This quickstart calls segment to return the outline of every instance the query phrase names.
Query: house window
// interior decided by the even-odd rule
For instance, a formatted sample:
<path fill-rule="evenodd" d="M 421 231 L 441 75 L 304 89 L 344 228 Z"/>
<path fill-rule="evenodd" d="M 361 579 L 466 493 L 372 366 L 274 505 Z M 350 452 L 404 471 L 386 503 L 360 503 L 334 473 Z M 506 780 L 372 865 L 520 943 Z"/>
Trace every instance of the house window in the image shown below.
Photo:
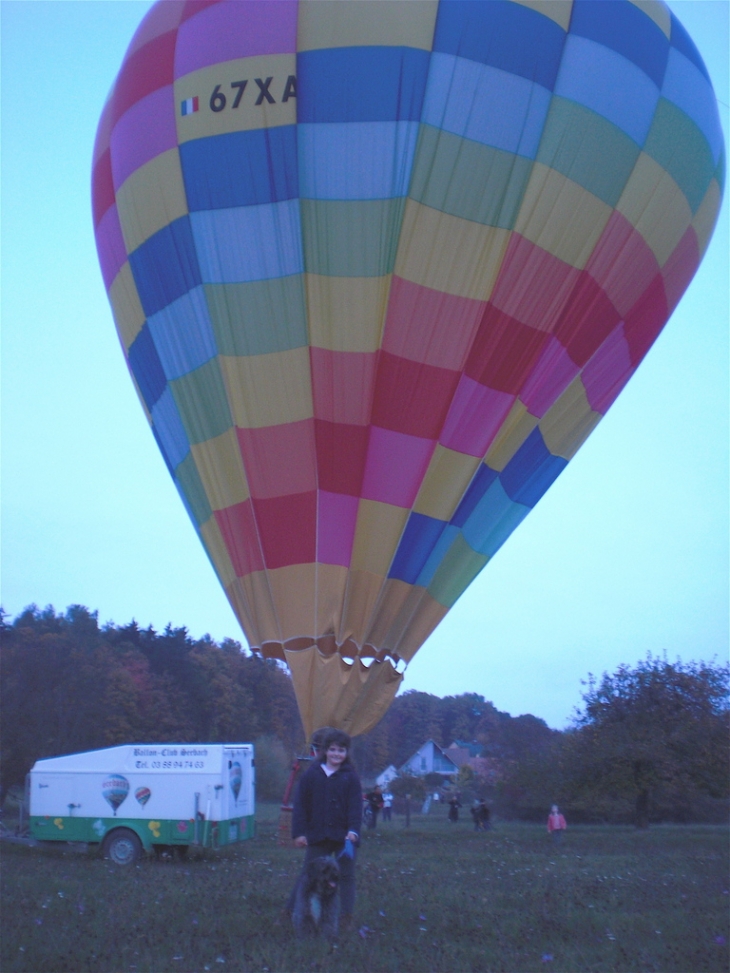
<path fill-rule="evenodd" d="M 421 765 L 421 771 L 425 771 L 427 767 L 426 760 L 426 759 L 423 755 L 420 759 Z"/>

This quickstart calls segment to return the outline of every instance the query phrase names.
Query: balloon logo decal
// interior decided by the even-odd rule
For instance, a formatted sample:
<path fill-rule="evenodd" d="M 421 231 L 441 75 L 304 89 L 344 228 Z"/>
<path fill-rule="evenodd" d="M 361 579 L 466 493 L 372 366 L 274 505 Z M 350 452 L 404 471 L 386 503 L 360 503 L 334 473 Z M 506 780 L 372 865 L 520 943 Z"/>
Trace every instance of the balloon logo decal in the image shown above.
<path fill-rule="evenodd" d="M 242 784 L 242 768 L 240 763 L 236 761 L 232 763 L 230 770 L 230 784 L 236 803 L 237 803 Z"/>
<path fill-rule="evenodd" d="M 151 790 L 147 787 L 138 787 L 135 791 L 135 797 L 139 804 L 143 807 L 147 804 L 151 796 Z"/>
<path fill-rule="evenodd" d="M 118 809 L 127 797 L 130 787 L 129 782 L 123 775 L 113 774 L 106 778 L 102 785 L 102 795 L 112 808 L 115 817 Z"/>

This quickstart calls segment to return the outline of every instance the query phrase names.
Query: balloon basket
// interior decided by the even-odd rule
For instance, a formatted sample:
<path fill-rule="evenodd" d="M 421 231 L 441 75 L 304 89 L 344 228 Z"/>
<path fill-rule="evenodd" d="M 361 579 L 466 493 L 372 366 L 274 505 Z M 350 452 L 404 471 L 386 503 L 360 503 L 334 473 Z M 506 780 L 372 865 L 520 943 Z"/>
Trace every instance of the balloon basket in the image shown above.
<path fill-rule="evenodd" d="M 291 831 L 291 824 L 293 807 L 288 805 L 282 805 L 280 809 L 278 828 L 278 844 L 282 846 L 291 846 L 292 842 Z"/>
<path fill-rule="evenodd" d="M 292 798 L 296 781 L 298 777 L 312 758 L 308 756 L 297 757 L 292 764 L 282 800 L 280 811 L 278 827 L 278 843 L 283 846 L 291 845 L 292 841 L 291 832 L 291 826 L 293 810 Z"/>

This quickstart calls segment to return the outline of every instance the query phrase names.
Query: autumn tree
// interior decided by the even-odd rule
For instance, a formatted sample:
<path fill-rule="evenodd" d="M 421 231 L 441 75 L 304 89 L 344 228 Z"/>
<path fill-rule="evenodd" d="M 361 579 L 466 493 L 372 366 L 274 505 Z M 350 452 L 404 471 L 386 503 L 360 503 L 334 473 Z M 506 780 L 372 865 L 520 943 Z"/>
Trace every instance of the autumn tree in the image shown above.
<path fill-rule="evenodd" d="M 96 615 L 78 606 L 71 606 L 65 615 L 57 616 L 52 608 L 40 609 L 32 605 L 20 615 L 12 626 L 4 624 L 0 632 L 0 722 L 2 746 L 0 752 L 0 779 L 3 790 L 12 783 L 21 783 L 34 761 L 40 757 L 103 746 L 104 694 L 113 666 L 111 655 L 99 641 Z"/>
<path fill-rule="evenodd" d="M 694 792 L 719 798 L 728 796 L 729 667 L 704 662 L 674 663 L 650 655 L 634 668 L 622 664 L 613 675 L 604 673 L 600 681 L 590 676 L 583 697 L 584 707 L 575 718 L 576 730 L 566 741 L 576 796 L 589 800 L 631 800 L 637 827 L 647 827 L 653 798 L 662 791 L 676 802 L 690 802 Z"/>
<path fill-rule="evenodd" d="M 456 741 L 468 742 L 477 740 L 480 729 L 491 716 L 498 713 L 492 703 L 486 701 L 483 696 L 475 693 L 465 693 L 457 696 L 448 696 L 442 699 L 442 739 L 438 742 L 443 746 L 447 746 Z"/>
<path fill-rule="evenodd" d="M 0 787 L 21 784 L 30 767 L 39 758 L 133 742 L 210 742 L 255 741 L 264 734 L 276 738 L 287 755 L 295 754 L 304 739 L 290 676 L 275 662 L 245 651 L 238 642 L 228 639 L 220 645 L 209 637 L 193 640 L 185 628 L 142 629 L 135 623 L 99 627 L 97 614 L 81 606 L 72 606 L 64 613 L 30 606 L 10 624 L 0 615 Z"/>
<path fill-rule="evenodd" d="M 387 722 L 389 747 L 391 756 L 389 762 L 400 768 L 427 740 L 432 739 L 439 745 L 443 745 L 443 736 L 441 699 L 431 694 L 410 690 L 397 697 L 385 718 Z"/>
<path fill-rule="evenodd" d="M 500 712 L 498 727 L 491 735 L 492 745 L 491 752 L 497 756 L 501 770 L 497 788 L 499 813 L 524 819 L 540 820 L 554 801 L 562 802 L 564 793 L 561 754 L 563 734 L 550 728 L 543 720 L 528 714 L 512 717 Z"/>
<path fill-rule="evenodd" d="M 426 795 L 426 785 L 423 778 L 410 774 L 403 774 L 389 783 L 389 790 L 393 793 L 396 798 L 404 798 L 408 796 L 415 801 L 422 801 Z"/>

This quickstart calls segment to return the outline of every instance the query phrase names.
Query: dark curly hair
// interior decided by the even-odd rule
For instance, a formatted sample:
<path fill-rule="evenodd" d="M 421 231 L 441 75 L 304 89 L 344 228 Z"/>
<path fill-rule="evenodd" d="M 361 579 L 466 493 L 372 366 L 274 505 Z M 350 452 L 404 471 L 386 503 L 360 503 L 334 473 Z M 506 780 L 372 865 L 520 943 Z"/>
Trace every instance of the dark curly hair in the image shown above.
<path fill-rule="evenodd" d="M 347 755 L 342 765 L 348 764 L 352 766 L 350 758 L 351 738 L 346 732 L 338 729 L 331 729 L 324 737 L 322 744 L 322 753 L 320 759 L 320 763 L 325 763 L 327 750 L 330 746 L 335 745 L 341 746 L 347 750 Z"/>

